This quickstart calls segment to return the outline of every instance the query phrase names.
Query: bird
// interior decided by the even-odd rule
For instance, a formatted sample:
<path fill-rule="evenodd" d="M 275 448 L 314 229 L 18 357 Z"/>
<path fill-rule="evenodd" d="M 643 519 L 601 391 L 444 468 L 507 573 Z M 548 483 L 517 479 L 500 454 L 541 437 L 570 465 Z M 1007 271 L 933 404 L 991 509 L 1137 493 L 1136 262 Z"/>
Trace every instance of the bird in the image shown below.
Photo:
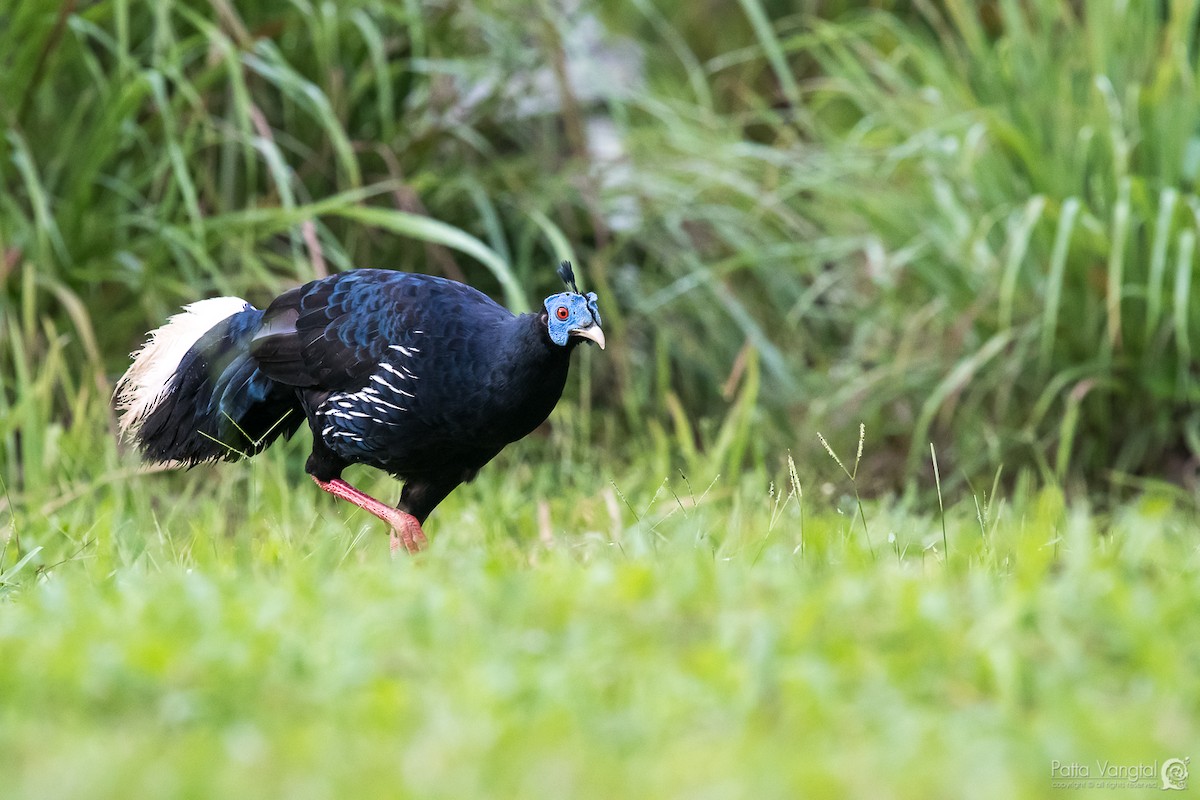
<path fill-rule="evenodd" d="M 383 269 L 355 269 L 315 280 L 280 294 L 262 310 L 237 297 L 217 297 L 190 303 L 147 337 L 113 392 L 119 436 L 149 462 L 189 467 L 206 462 L 235 461 L 259 453 L 281 437 L 289 438 L 307 423 L 313 444 L 304 469 L 320 489 L 369 512 L 391 526 L 390 549 L 417 552 L 428 543 L 423 527 L 431 512 L 459 485 L 470 480 L 507 445 L 525 437 L 546 420 L 562 395 L 573 350 L 582 342 L 606 347 L 596 292 L 580 293 L 569 261 L 557 268 L 568 290 L 549 295 L 537 312 L 516 315 L 474 287 L 442 277 Z M 358 490 L 340 476 L 352 464 L 364 464 L 388 473 L 404 483 L 395 507 Z"/>

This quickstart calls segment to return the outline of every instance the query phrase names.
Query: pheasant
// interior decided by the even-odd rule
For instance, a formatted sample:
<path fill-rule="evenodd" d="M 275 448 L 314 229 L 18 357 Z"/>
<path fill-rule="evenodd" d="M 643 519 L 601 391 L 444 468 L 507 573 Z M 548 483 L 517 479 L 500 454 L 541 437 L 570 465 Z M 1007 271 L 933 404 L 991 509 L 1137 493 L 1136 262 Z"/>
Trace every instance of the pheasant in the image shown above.
<path fill-rule="evenodd" d="M 507 446 L 529 434 L 547 418 L 562 395 L 572 352 L 583 341 L 606 346 L 595 292 L 579 293 L 569 261 L 561 263 L 558 273 L 570 290 L 548 296 L 538 313 L 515 315 L 471 286 L 444 278 L 379 269 L 358 269 L 317 280 L 281 294 L 262 311 L 240 298 L 220 297 L 192 303 L 151 334 L 116 387 L 120 434 L 148 461 L 186 465 L 250 457 L 307 423 L 313 442 L 305 470 L 321 489 L 366 510 L 391 526 L 391 548 L 417 552 L 427 541 L 422 525 L 438 504 Z M 350 464 L 367 464 L 404 481 L 399 503 L 393 507 L 358 490 L 340 477 Z"/>

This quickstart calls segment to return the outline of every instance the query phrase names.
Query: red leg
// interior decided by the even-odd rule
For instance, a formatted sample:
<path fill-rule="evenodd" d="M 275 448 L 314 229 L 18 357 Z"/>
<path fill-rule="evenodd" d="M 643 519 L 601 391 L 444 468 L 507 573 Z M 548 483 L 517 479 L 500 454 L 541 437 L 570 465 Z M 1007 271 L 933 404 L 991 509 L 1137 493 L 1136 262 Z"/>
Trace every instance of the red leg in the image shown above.
<path fill-rule="evenodd" d="M 390 544 L 392 553 L 397 552 L 401 544 L 411 553 L 417 552 L 428 542 L 417 519 L 410 514 L 388 505 L 358 490 L 338 477 L 326 483 L 314 477 L 314 482 L 323 490 L 341 499 L 346 500 L 363 509 L 391 525 L 392 529 Z"/>

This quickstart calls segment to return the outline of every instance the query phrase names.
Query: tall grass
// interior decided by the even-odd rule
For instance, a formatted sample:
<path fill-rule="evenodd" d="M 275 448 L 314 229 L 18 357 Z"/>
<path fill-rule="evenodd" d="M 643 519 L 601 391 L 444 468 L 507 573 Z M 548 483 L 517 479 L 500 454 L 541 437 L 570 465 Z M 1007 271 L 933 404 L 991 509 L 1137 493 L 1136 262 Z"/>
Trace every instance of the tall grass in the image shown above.
<path fill-rule="evenodd" d="M 928 477 L 924 454 L 934 441 L 947 485 L 1032 469 L 1049 481 L 1084 478 L 1096 489 L 1143 474 L 1189 480 L 1200 450 L 1195 364 L 1196 113 L 1194 3 L 1142 4 L 1128 14 L 1052 2 L 920 5 L 913 12 L 880 2 L 865 14 L 846 3 L 805 3 L 796 14 L 754 0 L 715 8 L 652 0 L 575 11 L 503 0 L 452 6 L 361 0 L 338 4 L 105 0 L 83 5 L 8 4 L 0 13 L 0 124 L 0 403 L 17 410 L 38 381 L 29 365 L 63 363 L 70 377 L 41 378 L 42 423 L 6 414 L 0 444 L 10 484 L 27 480 L 51 425 L 81 418 L 75 405 L 98 402 L 140 334 L 191 298 L 230 292 L 260 303 L 284 286 L 352 266 L 387 266 L 464 277 L 521 310 L 552 288 L 558 258 L 580 259 L 587 282 L 601 294 L 616 346 L 582 370 L 564 415 L 568 442 L 599 441 L 633 456 L 669 451 L 676 463 L 721 463 L 727 471 L 793 448 L 803 474 L 822 458 L 815 431 L 845 440 L 864 422 L 877 438 L 877 459 L 858 480 L 870 490 Z"/>
<path fill-rule="evenodd" d="M 1200 315 L 1193 280 L 1200 197 L 1195 194 L 1200 96 L 1197 84 L 1196 3 L 1135 4 L 1121 11 L 1111 4 L 997 3 L 984 10 L 963 1 L 925 8 L 920 25 L 906 24 L 887 14 L 869 14 L 841 24 L 794 25 L 780 36 L 786 46 L 820 61 L 822 76 L 807 86 L 813 133 L 824 146 L 864 165 L 812 198 L 824 232 L 857 237 L 858 251 L 838 267 L 863 278 L 872 308 L 864 314 L 863 331 L 848 347 L 848 378 L 830 395 L 833 404 L 856 403 L 867 417 L 890 410 L 890 431 L 908 438 L 910 466 L 920 461 L 931 439 L 955 443 L 939 453 L 970 474 L 984 464 L 1034 464 L 1047 479 L 1148 474 L 1193 480 L 1200 451 L 1200 393 L 1192 344 Z"/>
<path fill-rule="evenodd" d="M 599 418 L 611 442 L 617 427 L 644 429 L 648 409 L 666 410 L 670 421 L 653 440 L 678 443 L 684 460 L 711 449 L 733 470 L 747 462 L 746 431 L 760 425 L 759 364 L 773 386 L 792 386 L 795 374 L 770 320 L 782 309 L 757 308 L 773 286 L 729 291 L 729 282 L 784 264 L 798 246 L 774 243 L 812 233 L 781 201 L 767 208 L 756 189 L 771 159 L 740 167 L 741 125 L 719 109 L 704 110 L 671 101 L 671 76 L 658 88 L 647 51 L 584 12 L 569 14 L 545 5 L 530 19 L 525 5 L 503 2 L 448 8 L 377 2 L 326 5 L 112 2 L 13 9 L 0 34 L 10 79 L 1 85 L 5 129 L 0 174 L 5 186 L 0 233 L 6 268 L 0 301 L 11 328 L 0 343 L 8 404 L 26 395 L 20 364 L 52 358 L 56 348 L 100 395 L 142 333 L 184 301 L 215 293 L 235 293 L 259 303 L 286 285 L 352 266 L 395 266 L 471 280 L 520 311 L 555 282 L 550 266 L 563 256 L 583 259 L 585 280 L 605 297 L 606 316 L 623 346 L 582 372 L 579 392 L 586 411 L 592 395 L 625 422 Z M 13 414 L 0 448 L 33 459 L 46 430 Z M 688 151 L 716 141 L 724 164 L 709 176 Z M 72 400 L 65 391 L 40 395 L 47 418 L 61 418 Z M 591 415 L 571 416 L 583 436 L 591 436 Z M 6 477 L 18 487 L 35 474 L 14 469 Z M 658 147 L 664 133 L 683 142 L 669 152 Z M 642 159 L 670 156 L 653 170 L 641 170 Z M 795 285 L 801 278 L 781 267 L 779 279 Z M 642 6 L 644 19 L 663 21 L 651 5 Z"/>
<path fill-rule="evenodd" d="M 395 266 L 470 279 L 522 311 L 552 278 L 561 243 L 580 239 L 555 228 L 551 206 L 581 204 L 580 193 L 554 171 L 567 154 L 546 115 L 514 115 L 508 95 L 530 65 L 511 58 L 514 40 L 488 41 L 487 30 L 503 9 L 466 16 L 412 3 L 305 4 L 111 1 L 86 5 L 13 4 L 0 10 L 2 136 L 0 142 L 0 405 L 0 448 L 9 485 L 37 485 L 59 466 L 52 455 L 55 426 L 102 419 L 108 384 L 141 334 L 184 301 L 216 293 L 235 293 L 260 302 L 287 285 L 353 266 Z M 515 146 L 538 138 L 544 160 Z"/>

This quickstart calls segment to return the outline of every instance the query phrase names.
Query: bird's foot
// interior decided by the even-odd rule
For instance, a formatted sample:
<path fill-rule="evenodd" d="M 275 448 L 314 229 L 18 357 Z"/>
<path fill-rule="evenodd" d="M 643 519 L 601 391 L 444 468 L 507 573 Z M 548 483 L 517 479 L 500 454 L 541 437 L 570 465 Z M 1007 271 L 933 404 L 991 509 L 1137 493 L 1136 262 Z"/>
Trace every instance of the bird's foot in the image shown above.
<path fill-rule="evenodd" d="M 393 527 L 390 537 L 390 550 L 393 557 L 404 547 L 410 553 L 415 553 L 424 548 L 427 543 L 426 537 L 416 518 L 402 512 L 398 512 L 406 519 L 400 520 L 400 524 Z"/>

